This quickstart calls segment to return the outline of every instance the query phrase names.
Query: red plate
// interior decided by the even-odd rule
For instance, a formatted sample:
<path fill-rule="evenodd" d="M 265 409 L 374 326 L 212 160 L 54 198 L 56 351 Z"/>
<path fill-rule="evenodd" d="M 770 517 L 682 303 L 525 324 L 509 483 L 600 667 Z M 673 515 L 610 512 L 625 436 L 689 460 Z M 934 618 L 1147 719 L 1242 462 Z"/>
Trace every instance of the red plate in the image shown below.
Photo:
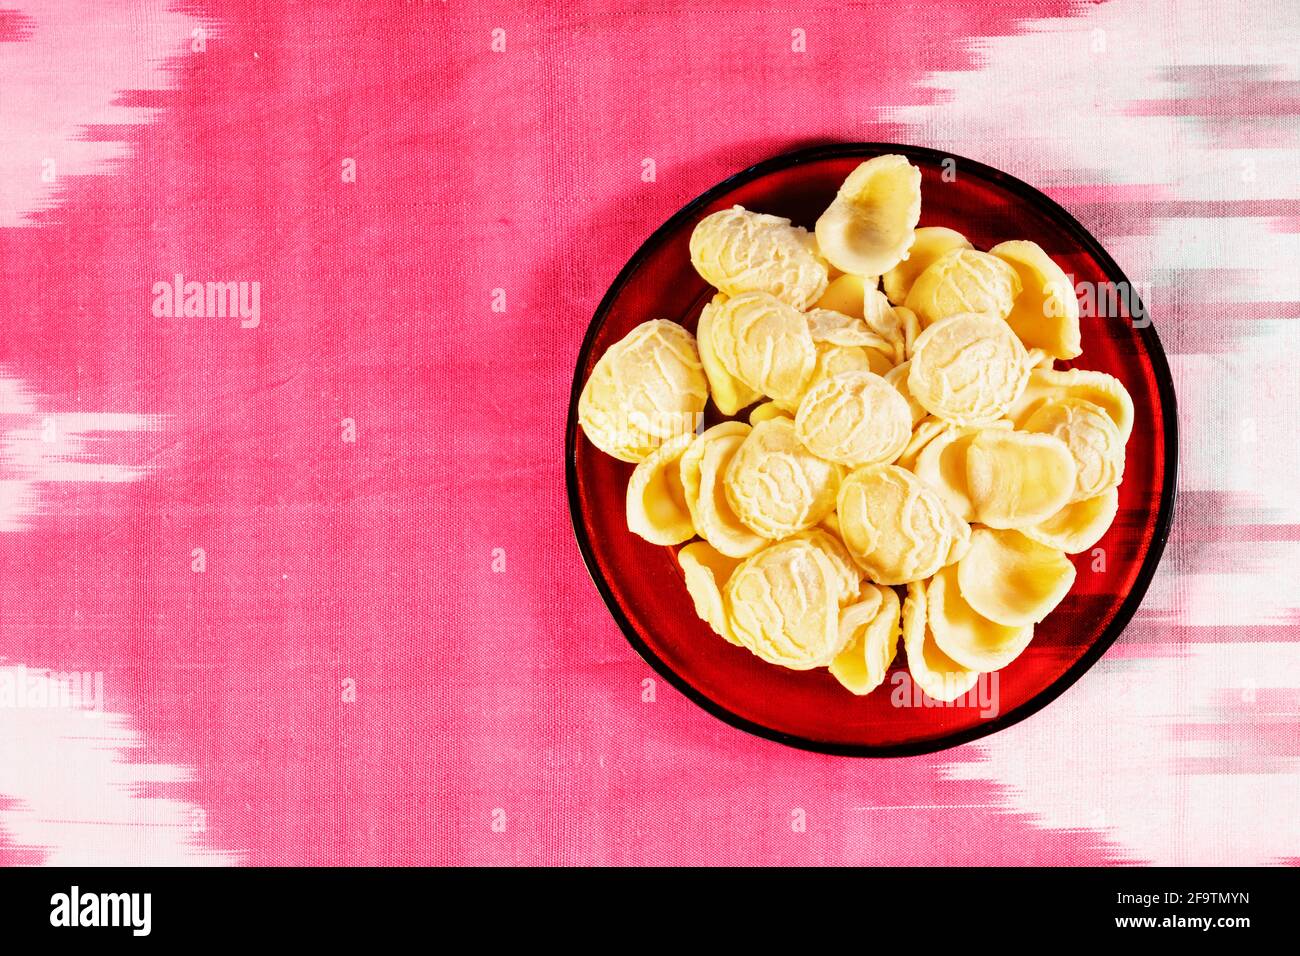
<path fill-rule="evenodd" d="M 1072 592 L 1038 629 L 1028 651 L 957 706 L 937 706 L 911 689 L 902 648 L 885 684 L 866 698 L 847 693 L 825 670 L 798 672 L 772 666 L 719 638 L 695 614 L 672 549 L 652 545 L 627 531 L 624 492 L 633 466 L 601 453 L 583 437 L 577 423 L 578 396 L 598 357 L 636 325 L 653 318 L 670 318 L 693 330 L 701 307 L 713 293 L 691 266 L 687 241 L 702 217 L 733 205 L 789 218 L 810 230 L 848 173 L 863 159 L 886 153 L 903 154 L 922 170 L 922 225 L 954 227 L 982 250 L 1007 239 L 1033 239 L 1077 281 L 1096 289 L 1130 289 L 1125 276 L 1092 236 L 1056 203 L 1030 186 L 993 168 L 934 150 L 889 144 L 841 144 L 793 152 L 761 163 L 717 185 L 676 214 L 650 237 L 620 273 L 598 308 L 582 343 L 571 395 L 566 434 L 566 484 L 576 537 L 593 581 L 631 644 L 650 665 L 707 711 L 748 732 L 802 748 L 838 754 L 880 756 L 925 753 L 975 739 L 1017 722 L 1053 700 L 1099 658 L 1130 620 L 1150 582 L 1166 541 L 1173 504 L 1177 436 L 1174 392 L 1164 352 L 1139 300 L 1118 295 L 1119 309 L 1096 309 L 1081 319 L 1084 354 L 1068 366 L 1106 371 L 1120 379 L 1131 393 L 1136 411 L 1117 519 L 1095 550 L 1073 557 L 1078 573 Z"/>

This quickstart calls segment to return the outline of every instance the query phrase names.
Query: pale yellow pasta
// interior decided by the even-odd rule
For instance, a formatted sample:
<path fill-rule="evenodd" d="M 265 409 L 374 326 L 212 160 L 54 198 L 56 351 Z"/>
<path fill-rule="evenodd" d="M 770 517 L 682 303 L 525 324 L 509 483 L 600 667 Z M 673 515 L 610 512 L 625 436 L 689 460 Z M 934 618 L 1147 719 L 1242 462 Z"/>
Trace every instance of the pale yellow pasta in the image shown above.
<path fill-rule="evenodd" d="M 842 312 L 821 308 L 815 308 L 806 313 L 810 334 L 815 344 L 827 343 L 842 346 L 870 347 L 892 355 L 893 343 L 870 329 L 861 316 L 855 317 Z"/>
<path fill-rule="evenodd" d="M 963 667 L 942 651 L 935 640 L 928 623 L 927 592 L 925 582 L 915 582 L 908 585 L 907 594 L 902 607 L 902 639 L 912 680 L 932 699 L 943 702 L 954 701 L 971 690 L 978 681 L 980 671 Z"/>
<path fill-rule="evenodd" d="M 749 414 L 749 422 L 751 426 L 763 421 L 778 417 L 793 419 L 793 414 L 775 402 L 767 401 L 754 407 Z"/>
<path fill-rule="evenodd" d="M 1076 465 L 1075 487 L 1069 500 L 1073 502 L 1095 498 L 1117 487 L 1122 481 L 1125 463 L 1125 445 L 1114 422 L 1101 407 L 1079 398 L 1064 398 L 1046 401 L 1029 417 L 1024 426 L 1025 431 L 1052 435 L 1063 441 L 1070 450 Z"/>
<path fill-rule="evenodd" d="M 816 546 L 828 560 L 835 573 L 835 581 L 837 588 L 837 603 L 842 606 L 858 599 L 862 588 L 862 573 L 850 556 L 836 530 L 829 527 L 823 521 L 822 525 L 797 533 L 787 540 L 803 539 Z"/>
<path fill-rule="evenodd" d="M 916 461 L 922 449 L 948 427 L 942 420 L 929 416 L 917 424 L 914 428 L 912 436 L 904 450 L 895 463 L 901 467 L 911 470 L 915 467 Z"/>
<path fill-rule="evenodd" d="M 728 371 L 717 356 L 713 343 L 712 327 L 715 313 L 725 301 L 726 296 L 718 295 L 703 307 L 697 324 L 696 337 L 701 361 L 707 377 L 711 396 L 717 409 L 724 415 L 734 415 L 741 409 L 754 403 L 762 397 L 760 393 L 735 377 Z"/>
<path fill-rule="evenodd" d="M 809 540 L 796 538 L 770 545 L 741 563 L 724 587 L 724 599 L 732 634 L 740 644 L 765 661 L 797 670 L 828 666 L 843 648 L 844 638 L 840 635 L 837 574 L 820 548 Z"/>
<path fill-rule="evenodd" d="M 1068 554 L 1081 553 L 1091 548 L 1102 538 L 1113 522 L 1118 510 L 1119 495 L 1117 489 L 1112 489 L 1097 497 L 1068 504 L 1043 522 L 1020 529 L 1022 534 L 1040 543 L 1060 550 Z"/>
<path fill-rule="evenodd" d="M 983 429 L 976 427 L 947 426 L 943 431 L 921 449 L 911 470 L 937 492 L 946 505 L 958 516 L 967 522 L 975 520 L 974 507 L 970 499 L 967 484 L 967 452 L 972 441 Z M 1011 427 L 1009 423 L 994 423 L 993 427 Z"/>
<path fill-rule="evenodd" d="M 903 450 L 911 436 L 911 412 L 901 394 L 882 377 L 869 371 L 840 373 L 818 381 L 803 397 L 795 418 L 795 434 L 806 448 L 821 458 L 850 467 L 894 460 Z"/>
<path fill-rule="evenodd" d="M 853 170 L 841 185 L 834 200 L 816 223 L 815 232 L 820 253 L 841 272 L 864 276 L 877 276 L 889 270 L 905 257 L 912 243 L 921 208 L 920 171 L 902 155 L 882 155 L 866 161 Z"/>
<path fill-rule="evenodd" d="M 911 310 L 898 304 L 894 309 L 894 313 L 899 319 L 903 333 L 904 348 L 903 359 L 905 363 L 911 359 L 915 349 L 915 343 L 922 330 L 918 316 Z"/>
<path fill-rule="evenodd" d="M 956 425 L 983 425 L 1004 417 L 1020 396 L 1026 385 L 1028 371 L 1026 351 L 1005 322 L 998 318 L 980 314 L 960 314 L 933 323 L 918 337 L 910 364 L 908 384 L 911 395 L 932 414 Z"/>
<path fill-rule="evenodd" d="M 906 359 L 906 331 L 904 325 L 904 316 L 908 314 L 908 310 L 896 310 L 879 290 L 871 289 L 866 292 L 864 300 L 864 323 L 873 331 L 891 345 L 888 354 L 891 366 Z"/>
<path fill-rule="evenodd" d="M 905 361 L 886 372 L 883 377 L 891 385 L 897 390 L 907 403 L 911 415 L 913 429 L 928 415 L 925 408 L 913 398 L 908 387 L 907 377 L 910 370 L 910 361 Z"/>
<path fill-rule="evenodd" d="M 735 295 L 720 305 L 714 314 L 711 331 L 715 351 L 720 362 L 729 373 L 757 392 L 777 400 L 796 401 L 806 387 L 816 362 L 816 350 L 804 314 L 763 291 Z"/>
<path fill-rule="evenodd" d="M 1007 320 L 1027 349 L 1039 348 L 1056 359 L 1073 359 L 1082 353 L 1079 319 L 1079 306 L 1072 282 L 1063 270 L 1035 242 L 1024 240 L 1002 242 L 991 249 L 989 253 L 1008 263 L 1017 273 L 1022 287 Z"/>
<path fill-rule="evenodd" d="M 832 280 L 821 298 L 814 304 L 814 308 L 834 311 L 858 318 L 863 318 L 864 298 L 867 291 L 878 288 L 878 278 L 846 274 L 842 274 Z"/>
<path fill-rule="evenodd" d="M 895 306 L 903 305 L 917 277 L 939 258 L 948 252 L 958 249 L 972 249 L 971 243 L 960 233 L 947 227 L 918 227 L 907 257 L 881 277 L 884 292 Z"/>
<path fill-rule="evenodd" d="M 943 254 L 917 277 L 904 302 L 906 307 L 916 313 L 923 328 L 952 315 L 978 313 L 1005 320 L 1021 290 L 1020 278 L 1014 268 L 1004 261 L 987 253 L 959 247 Z"/>
<path fill-rule="evenodd" d="M 689 244 L 691 260 L 696 270 L 708 283 L 730 297 L 754 291 L 767 293 L 797 309 L 807 308 L 821 297 L 828 283 L 826 268 L 806 230 L 792 225 L 788 219 L 748 211 L 738 206 L 706 216 L 693 230 Z"/>
<path fill-rule="evenodd" d="M 896 657 L 900 634 L 900 602 L 894 588 L 868 585 L 863 589 L 863 600 L 841 610 L 839 628 L 846 645 L 829 666 L 830 673 L 849 691 L 860 696 L 868 694 L 883 683 L 889 668 Z"/>
<path fill-rule="evenodd" d="M 937 493 L 909 471 L 894 465 L 869 465 L 855 470 L 842 481 L 836 509 L 844 543 L 850 554 L 872 582 L 887 585 L 902 584 L 927 578 L 945 564 L 964 523 L 945 506 Z"/>
<path fill-rule="evenodd" d="M 1099 371 L 1080 369 L 1061 370 L 1037 368 L 1031 371 L 1024 391 L 1007 412 L 1007 416 L 1019 429 L 1040 405 L 1051 399 L 1076 398 L 1090 402 L 1102 408 L 1114 421 L 1124 442 L 1128 441 L 1134 421 L 1134 409 L 1132 400 L 1124 384 L 1113 376 Z"/>
<path fill-rule="evenodd" d="M 734 512 L 748 528 L 767 539 L 780 539 L 817 525 L 835 506 L 840 474 L 838 467 L 812 454 L 798 441 L 793 421 L 779 417 L 755 425 L 726 470 L 725 481 L 726 496 Z"/>
<path fill-rule="evenodd" d="M 628 462 L 641 462 L 664 442 L 678 435 L 694 433 L 708 398 L 708 381 L 699 356 L 694 336 L 682 326 L 666 320 L 654 320 L 642 323 L 609 348 L 597 362 L 579 398 L 578 418 L 585 435 L 599 450 Z"/>
<path fill-rule="evenodd" d="M 1020 627 L 1041 622 L 1064 598 L 1075 581 L 1075 568 L 1063 552 L 1034 541 L 1017 532 L 981 528 L 973 530 L 969 551 L 957 566 L 957 578 L 962 596 L 978 614 L 991 621 L 1010 627 Z"/>
<path fill-rule="evenodd" d="M 1022 653 L 1032 640 L 1034 629 L 1033 623 L 1019 626 L 1009 626 L 990 620 L 970 606 L 959 586 L 961 564 L 943 568 L 929 583 L 927 590 L 929 627 L 938 649 L 956 664 L 980 672 L 999 670 L 1009 664 Z M 977 540 L 980 533 L 977 529 L 974 536 Z"/>
<path fill-rule="evenodd" d="M 725 474 L 735 455 L 752 429 L 741 422 L 724 422 L 712 427 L 696 437 L 681 459 L 680 468 L 683 486 L 693 522 L 698 534 L 723 555 L 733 558 L 747 557 L 766 544 L 767 540 L 744 525 L 733 511 L 725 492 Z"/>
<path fill-rule="evenodd" d="M 776 404 L 793 416 L 802 402 L 804 397 L 813 386 L 836 375 L 847 372 L 869 372 L 881 375 L 880 369 L 889 369 L 888 361 L 875 349 L 856 346 L 843 346 L 821 342 L 816 344 L 817 358 L 812 376 L 808 379 L 807 388 L 793 401 L 781 401 Z"/>
<path fill-rule="evenodd" d="M 732 644 L 740 644 L 733 635 L 727 618 L 722 590 L 739 564 L 739 560 L 723 555 L 706 542 L 696 541 L 682 547 L 678 553 L 678 562 L 683 571 L 686 589 L 693 602 L 697 615 L 703 620 L 720 636 Z"/>
<path fill-rule="evenodd" d="M 1075 464 L 1068 447 L 1054 436 L 1002 429 L 984 429 L 972 440 L 966 452 L 967 472 L 967 490 L 977 522 L 999 529 L 1020 528 L 1046 520 L 1067 504 L 1075 485 Z"/>
<path fill-rule="evenodd" d="M 690 539 L 696 532 L 680 473 L 680 459 L 696 436 L 687 434 L 678 436 L 666 442 L 636 466 L 629 480 L 626 495 L 626 517 L 629 529 L 651 543 L 663 545 L 674 545 Z"/>

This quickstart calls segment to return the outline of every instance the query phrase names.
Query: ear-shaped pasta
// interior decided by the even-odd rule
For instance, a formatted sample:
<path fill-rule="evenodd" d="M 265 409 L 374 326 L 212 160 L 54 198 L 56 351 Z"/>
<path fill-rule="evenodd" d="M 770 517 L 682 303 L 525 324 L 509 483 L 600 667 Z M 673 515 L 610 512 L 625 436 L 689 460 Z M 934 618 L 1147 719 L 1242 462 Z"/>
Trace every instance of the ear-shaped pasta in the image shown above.
<path fill-rule="evenodd" d="M 970 691 L 978 680 L 980 672 L 961 666 L 941 650 L 936 642 L 928 624 L 926 584 L 922 582 L 909 583 L 902 609 L 902 636 L 911 678 L 932 699 L 943 702 L 951 702 Z"/>
<path fill-rule="evenodd" d="M 894 460 L 901 452 L 911 437 L 911 413 L 901 394 L 880 376 L 870 372 L 842 372 L 818 382 L 804 395 L 795 418 L 795 434 L 806 448 L 823 459 L 851 467 Z"/>
<path fill-rule="evenodd" d="M 923 406 L 912 397 L 907 382 L 907 376 L 910 370 L 910 361 L 905 361 L 886 372 L 883 377 L 891 385 L 897 390 L 907 403 L 911 416 L 913 429 L 928 415 Z"/>
<path fill-rule="evenodd" d="M 923 328 L 952 315 L 978 313 L 1004 320 L 1012 310 L 1014 302 L 1021 291 L 1021 282 L 1015 270 L 1004 261 L 989 254 L 971 249 L 958 248 L 948 252 L 938 258 L 917 277 L 903 304 L 917 314 Z"/>
<path fill-rule="evenodd" d="M 1040 622 L 1064 599 L 1075 579 L 1075 568 L 1063 552 L 1034 541 L 1017 532 L 975 529 L 968 553 L 957 566 L 957 578 L 962 596 L 980 616 L 1009 627 L 1022 627 Z"/>
<path fill-rule="evenodd" d="M 1070 502 L 1094 498 L 1118 486 L 1122 480 L 1125 462 L 1125 445 L 1113 420 L 1096 404 L 1077 398 L 1064 398 L 1046 401 L 1029 417 L 1024 426 L 1024 431 L 1052 435 L 1063 441 L 1070 450 L 1076 465 L 1076 481 Z"/>
<path fill-rule="evenodd" d="M 770 545 L 744 561 L 731 576 L 724 589 L 724 601 L 733 635 L 743 646 L 765 661 L 798 670 L 805 670 L 829 665 L 843 648 L 845 638 L 840 636 L 837 574 L 819 547 L 807 540 L 797 538 Z"/>
<path fill-rule="evenodd" d="M 751 426 L 756 425 L 760 422 L 779 417 L 784 417 L 793 420 L 793 414 L 775 402 L 767 401 L 754 407 L 749 414 L 749 422 Z"/>
<path fill-rule="evenodd" d="M 930 630 L 939 649 L 950 659 L 963 667 L 982 672 L 994 671 L 1006 666 L 1019 656 L 1032 640 L 1034 628 L 1032 623 L 1020 626 L 1009 626 L 992 621 L 972 608 L 959 588 L 960 564 L 947 567 L 936 574 L 929 584 L 927 591 Z M 972 537 L 978 542 L 981 533 L 978 529 Z"/>
<path fill-rule="evenodd" d="M 1053 357 L 1061 359 L 1075 358 L 1082 353 L 1079 321 L 1079 306 L 1072 282 L 1062 269 L 1035 242 L 1024 240 L 1001 242 L 989 252 L 1011 265 L 1020 279 L 1022 289 L 1007 320 L 1027 349 L 1040 348 Z"/>
<path fill-rule="evenodd" d="M 863 600 L 842 610 L 839 624 L 842 638 L 847 635 L 846 645 L 829 666 L 830 673 L 849 691 L 859 696 L 868 694 L 883 683 L 896 654 L 900 635 L 900 602 L 893 588 L 868 585 L 863 590 Z"/>
<path fill-rule="evenodd" d="M 638 326 L 609 348 L 597 362 L 579 398 L 579 423 L 590 442 L 602 451 L 627 462 L 642 462 L 668 438 L 694 432 L 708 400 L 708 383 L 693 335 L 679 324 L 666 320 L 651 320 Z"/>
<path fill-rule="evenodd" d="M 759 400 L 762 396 L 758 391 L 746 385 L 727 371 L 714 350 L 712 327 L 715 313 L 725 301 L 725 296 L 718 295 L 703 307 L 697 323 L 696 337 L 701 361 L 708 380 L 711 397 L 721 413 L 728 416 L 736 414 L 739 410 Z"/>
<path fill-rule="evenodd" d="M 982 314 L 961 314 L 942 319 L 927 327 L 916 340 L 907 383 L 912 396 L 932 414 L 956 425 L 985 425 L 1004 417 L 1025 389 L 1028 374 L 1027 357 L 1024 348 L 1006 323 L 1000 319 Z"/>
<path fill-rule="evenodd" d="M 807 321 L 802 313 L 763 291 L 734 296 L 722 303 L 714 314 L 711 331 L 714 349 L 720 362 L 729 373 L 754 390 L 777 400 L 796 401 L 806 387 L 816 362 L 816 352 Z"/>
<path fill-rule="evenodd" d="M 840 474 L 836 466 L 813 455 L 797 440 L 794 422 L 784 418 L 776 418 L 755 425 L 728 467 L 725 478 L 727 500 L 740 520 L 753 531 L 769 539 L 781 539 L 818 524 L 835 506 Z"/>
<path fill-rule="evenodd" d="M 841 483 L 837 512 L 845 547 L 872 582 L 888 585 L 907 583 L 929 577 L 945 563 L 962 523 L 943 503 L 932 489 L 910 472 L 893 465 L 870 465 L 855 470 Z"/>
<path fill-rule="evenodd" d="M 765 292 L 797 309 L 806 308 L 822 296 L 828 282 L 826 267 L 817 253 L 811 236 L 803 229 L 780 217 L 755 213 L 737 206 L 708 215 L 694 229 L 689 244 L 691 260 L 697 271 L 707 282 L 729 297 L 751 292 Z"/>
<path fill-rule="evenodd" d="M 915 349 L 915 343 L 922 330 L 918 316 L 911 310 L 903 306 L 895 306 L 894 311 L 902 326 L 904 339 L 904 353 L 903 358 L 905 362 L 911 359 Z"/>
<path fill-rule="evenodd" d="M 831 281 L 822 297 L 814 305 L 814 309 L 824 309 L 834 311 L 857 318 L 862 318 L 864 298 L 867 291 L 878 288 L 878 278 L 846 274 L 842 274 Z"/>
<path fill-rule="evenodd" d="M 1025 536 L 1046 546 L 1058 549 L 1068 554 L 1076 554 L 1092 548 L 1104 535 L 1111 525 L 1117 512 L 1119 497 L 1117 489 L 1112 489 L 1097 497 L 1068 504 L 1050 518 L 1038 524 L 1025 527 L 1021 531 Z"/>
<path fill-rule="evenodd" d="M 803 539 L 817 547 L 827 559 L 835 573 L 834 578 L 837 589 L 837 602 L 841 607 L 859 599 L 862 588 L 862 573 L 852 559 L 837 533 L 824 523 L 818 526 L 798 533 L 786 540 Z"/>
<path fill-rule="evenodd" d="M 678 544 L 696 535 L 679 469 L 679 461 L 694 439 L 694 435 L 680 435 L 665 443 L 635 468 L 628 484 L 626 498 L 626 516 L 629 529 L 651 543 L 663 545 Z"/>
<path fill-rule="evenodd" d="M 935 490 L 947 506 L 959 517 L 968 522 L 975 520 L 975 512 L 967 489 L 967 453 L 971 443 L 982 429 L 949 426 L 921 449 L 911 470 Z M 994 423 L 998 427 L 1010 428 L 1010 423 Z"/>
<path fill-rule="evenodd" d="M 972 249 L 972 245 L 961 233 L 946 227 L 922 227 L 915 230 L 915 236 L 907 257 L 882 276 L 883 289 L 892 304 L 903 305 L 918 276 L 944 254 L 957 249 Z"/>
<path fill-rule="evenodd" d="M 746 527 L 735 514 L 725 494 L 725 472 L 751 430 L 745 423 L 732 421 L 718 424 L 698 435 L 682 456 L 679 467 L 684 492 L 697 533 L 723 555 L 737 559 L 749 556 L 767 543 L 766 539 Z"/>
<path fill-rule="evenodd" d="M 1122 383 L 1113 376 L 1099 371 L 1079 369 L 1063 370 L 1036 368 L 1031 371 L 1024 391 L 1008 411 L 1007 416 L 1018 428 L 1022 427 L 1029 417 L 1041 404 L 1050 399 L 1075 398 L 1090 402 L 1102 408 L 1114 421 L 1125 444 L 1130 436 L 1134 419 L 1134 409 L 1131 397 Z"/>
<path fill-rule="evenodd" d="M 913 471 L 921 450 L 948 427 L 942 420 L 930 416 L 917 423 L 908 444 L 895 463 L 899 466 Z"/>
<path fill-rule="evenodd" d="M 854 317 L 844 313 L 822 308 L 815 308 L 807 313 L 807 317 L 810 333 L 815 344 L 827 343 L 840 346 L 870 347 L 885 352 L 892 353 L 893 346 L 892 342 L 872 331 L 861 317 Z"/>
<path fill-rule="evenodd" d="M 725 557 L 705 541 L 697 541 L 686 545 L 678 552 L 678 562 L 684 573 L 686 589 L 692 599 L 697 615 L 708 624 L 717 634 L 733 644 L 740 645 L 732 633 L 726 614 L 722 593 L 722 589 L 739 563 L 737 559 Z"/>
<path fill-rule="evenodd" d="M 844 180 L 831 204 L 816 223 L 815 233 L 822 256 L 843 272 L 863 276 L 877 276 L 892 268 L 907 255 L 920 214 L 920 171 L 902 155 L 882 155 L 862 163 Z"/>
<path fill-rule="evenodd" d="M 816 345 L 817 358 L 813 373 L 805 389 L 795 401 L 777 401 L 777 405 L 793 416 L 810 390 L 816 385 L 842 373 L 855 372 L 867 372 L 881 374 L 880 369 L 889 370 L 888 362 L 876 349 L 856 346 L 838 345 L 821 342 Z"/>
<path fill-rule="evenodd" d="M 904 316 L 908 314 L 908 310 L 896 310 L 882 292 L 869 288 L 864 297 L 864 321 L 869 328 L 892 345 L 890 350 L 881 349 L 888 354 L 891 366 L 906 359 L 906 334 L 904 326 Z"/>
<path fill-rule="evenodd" d="M 1075 482 L 1075 464 L 1068 447 L 1053 436 L 1001 429 L 985 429 L 976 436 L 967 449 L 967 491 L 978 522 L 1000 529 L 1017 528 L 1039 523 L 1050 517 L 1067 504 Z"/>

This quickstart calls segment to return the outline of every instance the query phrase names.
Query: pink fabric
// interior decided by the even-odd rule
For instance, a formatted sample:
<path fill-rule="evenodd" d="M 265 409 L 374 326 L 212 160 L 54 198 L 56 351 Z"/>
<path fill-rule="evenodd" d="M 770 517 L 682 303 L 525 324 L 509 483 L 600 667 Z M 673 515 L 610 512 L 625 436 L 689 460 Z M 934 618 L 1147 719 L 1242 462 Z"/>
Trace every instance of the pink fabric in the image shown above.
<path fill-rule="evenodd" d="M 0 863 L 933 863 L 1272 862 L 1299 855 L 1300 596 L 1289 572 L 1300 538 L 1295 492 L 1296 163 L 1296 30 L 1271 22 L 1276 4 L 1171 3 L 1163 16 L 1138 3 L 608 4 L 296 3 L 20 0 L 0 13 L 0 309 L 6 320 L 0 386 L 0 671 L 56 686 L 81 673 L 102 675 L 102 715 L 23 705 L 0 707 Z M 798 752 L 725 727 L 658 680 L 625 642 L 589 582 L 572 537 L 564 496 L 562 432 L 577 345 L 603 291 L 645 236 L 689 199 L 749 163 L 803 145 L 840 139 L 921 142 L 999 165 L 1058 196 L 1152 292 L 1150 305 L 1176 373 L 1184 433 L 1182 503 L 1164 566 L 1139 617 L 1101 664 L 1043 713 L 989 740 L 928 757 L 862 762 Z M 155 283 L 260 282 L 260 319 L 157 315 Z"/>

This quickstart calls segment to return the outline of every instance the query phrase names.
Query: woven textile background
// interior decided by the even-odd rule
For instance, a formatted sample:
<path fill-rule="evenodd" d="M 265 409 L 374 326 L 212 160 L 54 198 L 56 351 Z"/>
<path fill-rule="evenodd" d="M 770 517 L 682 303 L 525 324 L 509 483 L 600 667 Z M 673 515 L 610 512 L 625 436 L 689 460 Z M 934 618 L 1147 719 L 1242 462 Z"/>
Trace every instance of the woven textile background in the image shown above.
<path fill-rule="evenodd" d="M 1300 860 L 1300 370 L 1300 7 L 1271 0 L 1220 2 L 728 3 L 262 2 L 174 0 L 0 0 L 0 863 L 1274 863 Z M 1180 495 L 1171 542 L 1142 610 L 1098 666 L 1040 714 L 983 741 L 926 757 L 878 761 L 815 756 L 749 737 L 711 718 L 653 676 L 605 612 L 577 554 L 563 493 L 562 429 L 577 347 L 597 302 L 630 253 L 678 207 L 725 176 L 778 152 L 826 140 L 890 140 L 937 146 L 999 167 L 1049 192 L 1097 235 L 1146 297 L 1175 374 L 1181 423 Z M 245 314 L 170 315 L 155 288 L 183 281 L 245 283 Z"/>

